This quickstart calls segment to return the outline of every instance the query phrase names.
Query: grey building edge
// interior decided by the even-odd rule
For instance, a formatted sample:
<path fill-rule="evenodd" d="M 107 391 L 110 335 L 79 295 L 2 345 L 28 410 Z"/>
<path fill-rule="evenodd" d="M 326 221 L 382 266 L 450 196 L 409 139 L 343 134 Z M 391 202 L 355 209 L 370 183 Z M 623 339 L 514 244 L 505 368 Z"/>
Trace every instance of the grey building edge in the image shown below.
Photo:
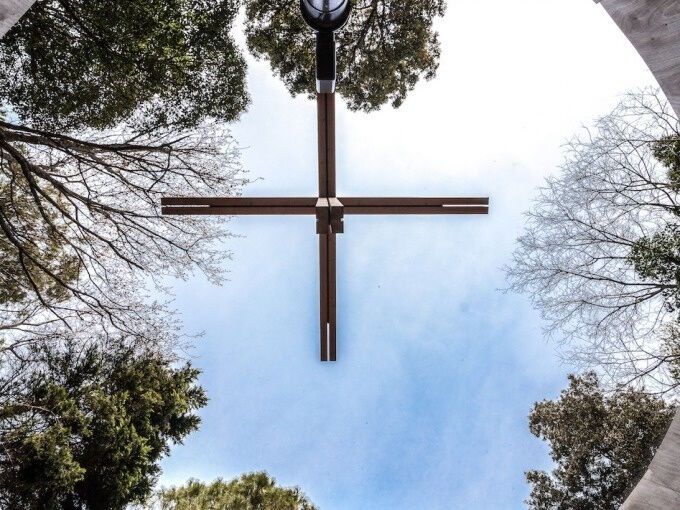
<path fill-rule="evenodd" d="M 680 115 L 680 0 L 594 0 L 596 4 L 600 3 L 633 45 L 653 74 L 677 114 Z"/>
<path fill-rule="evenodd" d="M 660 447 L 643 477 L 633 490 L 622 506 L 620 510 L 675 510 L 680 509 L 680 411 L 678 411 Z"/>
<path fill-rule="evenodd" d="M 36 0 L 0 0 L 0 38 L 2 38 L 9 30 L 29 8 Z"/>
<path fill-rule="evenodd" d="M 633 45 L 652 72 L 676 113 L 680 117 L 680 0 L 593 0 L 600 3 Z M 622 506 L 620 510 L 680 510 L 680 407 L 660 447 L 643 477 L 633 490 Z"/>

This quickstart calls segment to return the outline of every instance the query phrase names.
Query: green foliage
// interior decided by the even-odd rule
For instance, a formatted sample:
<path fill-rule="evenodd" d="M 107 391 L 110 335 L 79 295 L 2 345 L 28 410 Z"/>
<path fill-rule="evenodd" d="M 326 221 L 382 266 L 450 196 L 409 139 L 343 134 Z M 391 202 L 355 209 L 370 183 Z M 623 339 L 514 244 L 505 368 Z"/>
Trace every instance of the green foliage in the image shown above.
<path fill-rule="evenodd" d="M 41 432 L 33 432 L 25 425 L 5 435 L 2 439 L 2 445 L 8 453 L 11 452 L 13 462 L 3 462 L 0 478 L 0 500 L 7 504 L 6 508 L 49 509 L 60 509 L 64 494 L 71 492 L 75 484 L 83 479 L 85 470 L 74 460 L 69 444 L 70 431 L 58 423 L 54 423 Z"/>
<path fill-rule="evenodd" d="M 669 223 L 665 228 L 649 236 L 642 237 L 635 242 L 631 249 L 630 259 L 637 273 L 644 278 L 648 278 L 667 287 L 661 292 L 667 300 L 667 306 L 674 311 L 680 306 L 680 296 L 677 291 L 680 286 L 680 226 L 676 223 Z M 667 186 L 671 192 L 680 192 L 680 139 L 676 136 L 666 136 L 652 144 L 652 152 L 654 157 L 665 167 L 668 181 Z M 672 211 L 676 217 L 680 215 L 680 211 L 675 206 Z"/>
<path fill-rule="evenodd" d="M 664 349 L 664 359 L 668 366 L 668 371 L 671 378 L 676 382 L 675 387 L 680 386 L 680 323 L 677 322 L 664 328 L 662 336 L 662 340 Z"/>
<path fill-rule="evenodd" d="M 59 225 L 59 217 L 51 210 L 47 210 L 34 200 L 22 175 L 19 165 L 15 163 L 0 165 L 0 304 L 16 304 L 22 302 L 35 291 L 46 301 L 60 301 L 67 297 L 67 285 L 77 279 L 80 271 L 79 259 L 68 250 L 67 244 L 62 237 L 64 227 Z M 52 190 L 50 199 L 60 202 L 59 196 Z M 34 260 L 41 260 L 42 269 L 36 264 Z M 19 243 L 19 237 L 27 243 Z M 21 229 L 17 230 L 16 225 L 20 225 Z"/>
<path fill-rule="evenodd" d="M 70 130 L 87 126 L 97 128 L 109 127 L 127 118 L 141 106 L 145 125 L 172 124 L 180 126 L 193 126 L 206 116 L 228 121 L 236 119 L 248 104 L 245 86 L 246 64 L 230 33 L 239 5 L 238 0 L 38 0 L 0 42 L 0 103 L 7 102 L 24 122 L 45 128 Z"/>
<path fill-rule="evenodd" d="M 389 101 L 395 107 L 399 107 L 422 76 L 429 80 L 435 76 L 440 55 L 439 35 L 432 28 L 434 16 L 444 16 L 445 0 L 356 0 L 347 26 L 338 33 L 338 93 L 344 97 L 352 110 L 373 111 Z M 315 51 L 314 34 L 301 18 L 299 2 L 286 0 L 247 0 L 246 30 L 248 47 L 257 58 L 268 58 L 275 73 L 279 75 L 292 95 L 303 93 L 314 95 L 316 89 L 315 72 Z"/>
<path fill-rule="evenodd" d="M 668 171 L 668 176 L 671 188 L 675 191 L 680 191 L 680 139 L 676 136 L 671 135 L 663 138 L 653 144 L 652 150 L 654 157 L 666 167 Z"/>
<path fill-rule="evenodd" d="M 671 422 L 674 410 L 662 400 L 631 389 L 617 391 L 610 396 L 605 395 L 595 374 L 588 373 L 580 377 L 569 375 L 570 384 L 556 401 L 543 401 L 535 404 L 529 418 L 529 427 L 532 434 L 550 443 L 550 454 L 557 467 L 551 472 L 529 471 L 526 476 L 533 489 L 527 502 L 529 508 L 539 510 L 617 510 L 646 469 Z"/>
<path fill-rule="evenodd" d="M 5 390 L 0 407 L 0 503 L 5 503 L 7 508 L 56 509 L 124 509 L 128 503 L 142 503 L 149 495 L 160 471 L 158 461 L 169 452 L 169 442 L 177 443 L 198 427 L 201 419 L 192 412 L 208 403 L 203 389 L 195 384 L 199 372 L 188 364 L 175 369 L 169 360 L 154 354 L 136 354 L 119 339 L 109 347 L 83 346 L 71 341 L 63 348 L 47 343 L 35 348 L 29 364 L 1 382 Z"/>
<path fill-rule="evenodd" d="M 667 299 L 666 303 L 672 309 L 677 309 L 680 304 L 680 296 L 677 291 L 680 285 L 680 225 L 668 225 L 665 229 L 650 236 L 643 237 L 636 241 L 631 250 L 630 259 L 637 273 L 644 278 L 648 278 L 666 286 L 661 292 Z"/>
<path fill-rule="evenodd" d="M 316 508 L 298 488 L 284 488 L 276 486 L 276 481 L 263 472 L 244 474 L 240 478 L 227 482 L 219 479 L 209 485 L 191 479 L 185 486 L 169 489 L 161 492 L 160 497 L 162 510 L 211 510 L 215 509 L 226 510 L 316 510 Z"/>

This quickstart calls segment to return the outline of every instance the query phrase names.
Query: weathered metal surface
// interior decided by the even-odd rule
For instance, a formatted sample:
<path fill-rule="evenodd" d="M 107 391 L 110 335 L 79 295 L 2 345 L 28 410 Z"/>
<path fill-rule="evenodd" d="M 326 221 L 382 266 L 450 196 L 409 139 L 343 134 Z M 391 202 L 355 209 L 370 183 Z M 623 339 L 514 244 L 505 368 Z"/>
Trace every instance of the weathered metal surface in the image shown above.
<path fill-rule="evenodd" d="M 0 0 L 0 37 L 1 39 L 31 6 L 36 0 Z"/>
<path fill-rule="evenodd" d="M 489 197 L 341 197 L 340 199 L 345 207 L 369 206 L 437 206 L 460 205 L 489 205 Z"/>
<path fill-rule="evenodd" d="M 327 198 L 318 198 L 316 209 L 316 234 L 327 234 L 331 233 L 330 207 Z"/>
<path fill-rule="evenodd" d="M 318 220 L 324 215 L 324 221 L 334 223 L 333 233 L 342 233 L 342 221 L 344 214 L 487 214 L 489 198 L 476 197 L 407 197 L 403 198 L 385 197 L 305 197 L 243 198 L 239 197 L 217 198 L 164 197 L 162 201 L 162 213 L 168 215 L 266 215 L 270 214 L 309 215 L 316 214 Z M 326 233 L 328 229 L 324 228 L 320 233 Z"/>
<path fill-rule="evenodd" d="M 336 288 L 336 234 L 321 234 L 319 238 L 319 263 L 320 302 L 320 357 L 323 362 L 337 360 L 337 341 Z"/>
<path fill-rule="evenodd" d="M 333 362 L 337 360 L 337 323 L 336 304 L 337 300 L 336 295 L 337 294 L 336 287 L 336 234 L 331 234 L 327 236 L 328 248 L 328 262 L 327 266 L 328 270 L 328 324 L 329 346 L 328 361 Z"/>
<path fill-rule="evenodd" d="M 315 214 L 315 206 L 240 206 L 218 207 L 204 207 L 200 206 L 194 207 L 188 207 L 184 206 L 180 207 L 168 206 L 164 206 L 162 209 L 162 215 L 185 215 L 226 215 L 230 216 L 243 215 L 311 215 Z"/>
<path fill-rule="evenodd" d="M 332 232 L 336 234 L 340 233 L 344 233 L 344 207 L 341 201 L 337 198 L 332 197 L 327 199 L 329 204 L 330 214 L 330 223 Z"/>
<path fill-rule="evenodd" d="M 602 5 L 637 50 L 655 77 L 677 114 L 680 115 L 680 0 L 594 0 Z"/>
<path fill-rule="evenodd" d="M 489 209 L 485 206 L 422 206 L 412 205 L 402 206 L 394 205 L 392 206 L 344 206 L 344 213 L 348 215 L 376 215 L 380 214 L 397 215 L 435 215 L 450 214 L 455 215 L 459 214 L 468 215 L 473 215 L 488 214 Z"/>
<path fill-rule="evenodd" d="M 328 361 L 329 316 L 330 318 L 329 307 L 329 267 L 328 234 L 321 234 L 319 237 L 319 261 L 320 307 L 320 358 L 322 362 Z"/>
<path fill-rule="evenodd" d="M 335 94 L 317 94 L 318 130 L 318 156 L 319 178 L 319 197 L 334 197 L 336 193 L 335 178 L 336 178 L 335 163 Z"/>
<path fill-rule="evenodd" d="M 254 198 L 250 197 L 163 197 L 161 200 L 161 206 L 203 206 L 232 207 L 268 206 L 277 206 L 314 207 L 317 201 L 317 197 L 258 197 Z"/>

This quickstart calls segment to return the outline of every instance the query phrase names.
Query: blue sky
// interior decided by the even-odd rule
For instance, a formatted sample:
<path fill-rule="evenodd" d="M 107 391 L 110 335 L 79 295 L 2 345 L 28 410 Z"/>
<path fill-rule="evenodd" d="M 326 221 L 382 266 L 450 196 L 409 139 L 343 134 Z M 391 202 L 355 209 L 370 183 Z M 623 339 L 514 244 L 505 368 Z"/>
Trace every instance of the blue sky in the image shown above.
<path fill-rule="evenodd" d="M 446 17 L 437 24 L 442 43 L 441 66 L 436 80 L 420 83 L 402 107 L 369 114 L 350 112 L 337 101 L 338 196 L 491 196 L 491 214 L 487 217 L 350 217 L 338 242 L 338 363 L 325 365 L 318 361 L 318 257 L 313 217 L 260 217 L 225 219 L 237 237 L 227 242 L 229 281 L 222 287 L 212 286 L 199 276 L 173 285 L 187 331 L 206 331 L 192 352 L 211 400 L 202 414 L 203 426 L 163 462 L 162 486 L 181 483 L 191 477 L 207 481 L 265 469 L 283 485 L 299 485 L 322 510 L 369 509 L 516 509 L 528 494 L 523 471 L 550 466 L 544 445 L 528 433 L 526 417 L 534 401 L 557 396 L 570 369 L 543 338 L 541 321 L 525 297 L 499 292 L 505 284 L 501 266 L 508 261 L 534 190 L 561 162 L 563 141 L 598 115 L 606 113 L 624 92 L 654 82 L 644 64 L 601 7 L 588 0 L 537 0 L 467 2 L 450 0 Z M 233 130 L 243 151 L 243 163 L 254 182 L 243 191 L 247 196 L 314 196 L 317 189 L 315 104 L 304 98 L 291 98 L 264 62 L 250 62 L 249 80 L 253 104 Z"/>

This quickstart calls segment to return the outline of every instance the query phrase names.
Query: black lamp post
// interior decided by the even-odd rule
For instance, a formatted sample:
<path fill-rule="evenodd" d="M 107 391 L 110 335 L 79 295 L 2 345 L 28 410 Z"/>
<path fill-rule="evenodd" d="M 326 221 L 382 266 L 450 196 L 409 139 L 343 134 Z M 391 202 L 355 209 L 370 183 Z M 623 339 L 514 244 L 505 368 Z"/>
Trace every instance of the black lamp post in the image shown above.
<path fill-rule="evenodd" d="M 316 62 L 317 93 L 335 93 L 336 69 L 335 40 L 335 32 L 341 29 L 347 22 L 351 9 L 351 0 L 299 0 L 303 17 L 307 24 L 317 32 Z"/>

